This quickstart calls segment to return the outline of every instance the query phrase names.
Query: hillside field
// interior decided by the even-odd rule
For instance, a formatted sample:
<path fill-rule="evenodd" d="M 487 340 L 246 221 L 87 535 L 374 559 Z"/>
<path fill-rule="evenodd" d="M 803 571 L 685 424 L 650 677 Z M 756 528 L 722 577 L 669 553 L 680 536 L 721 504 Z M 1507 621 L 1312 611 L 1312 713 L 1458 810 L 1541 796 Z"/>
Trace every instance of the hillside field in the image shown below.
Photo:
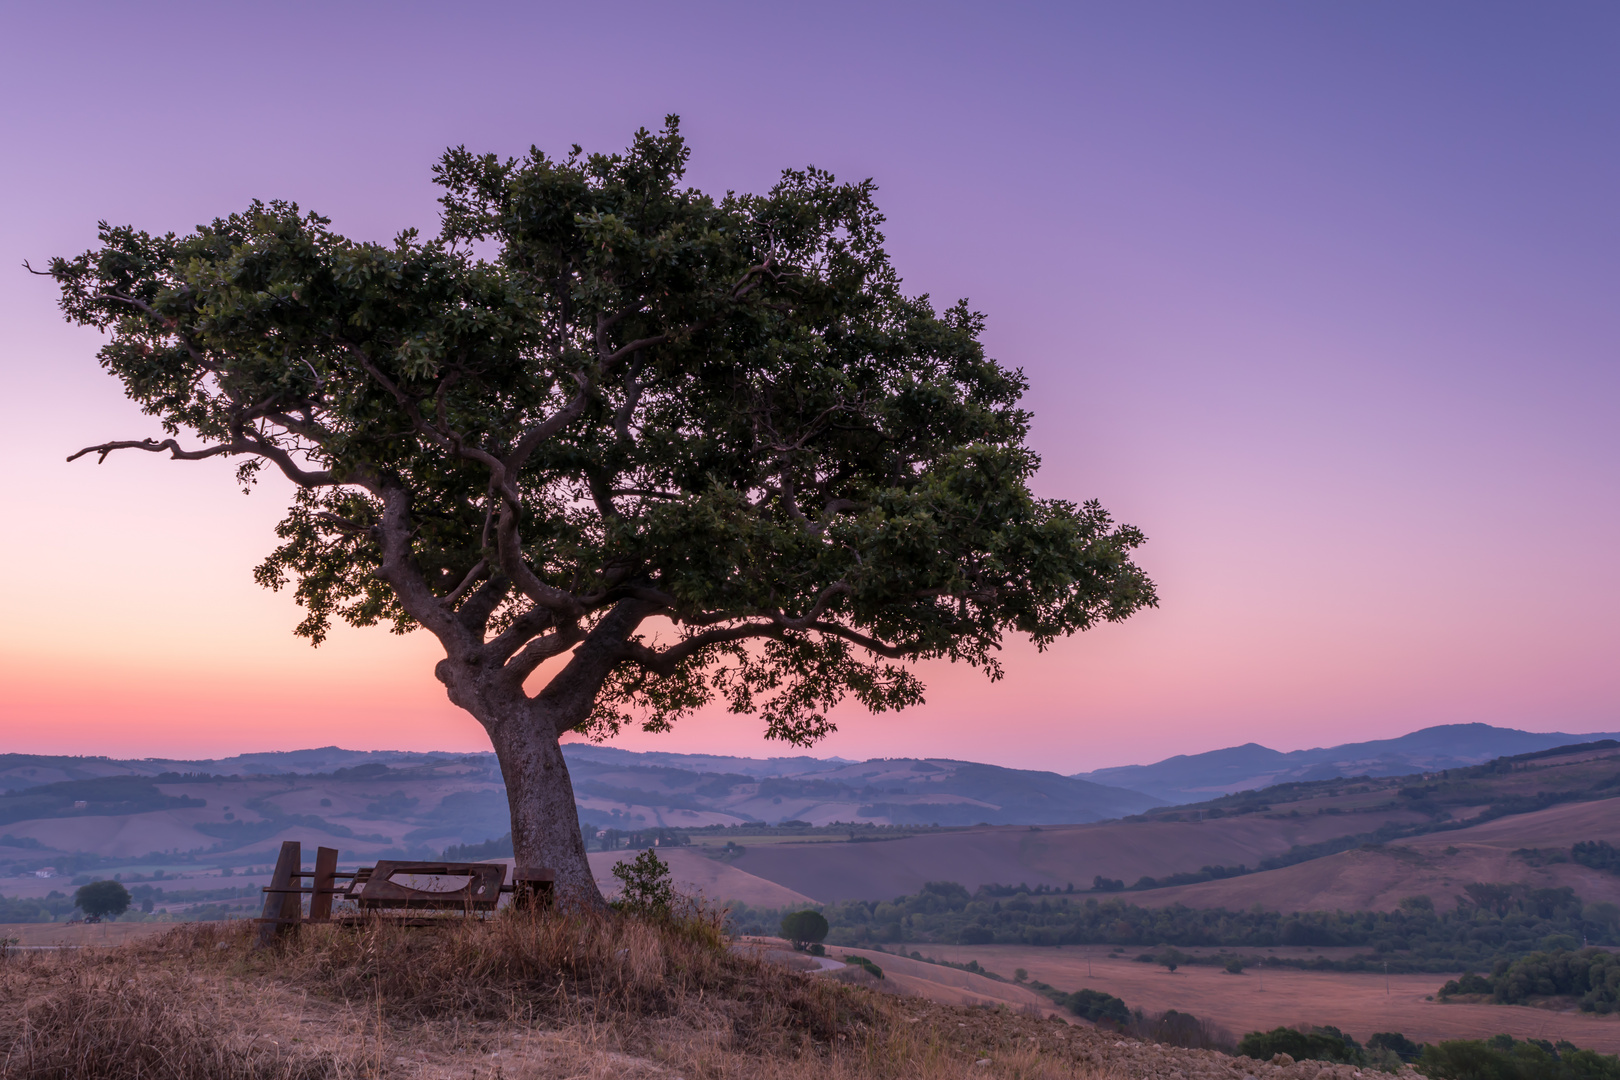
<path fill-rule="evenodd" d="M 1010 979 L 1022 967 L 1035 979 L 1067 991 L 1090 987 L 1120 997 L 1131 1007 L 1156 1012 L 1174 1008 L 1216 1022 L 1237 1034 L 1299 1024 L 1336 1026 L 1362 1041 L 1374 1032 L 1398 1031 L 1419 1042 L 1455 1038 L 1486 1038 L 1503 1032 L 1522 1038 L 1563 1039 L 1610 1054 L 1620 1052 L 1620 1019 L 1568 1011 L 1508 1005 L 1444 1003 L 1429 1000 L 1445 978 L 1430 974 L 1388 976 L 1377 974 L 1302 971 L 1288 968 L 1251 969 L 1237 976 L 1211 965 L 1183 966 L 1172 974 L 1163 967 L 1122 957 L 1110 959 L 1102 947 L 1092 948 L 1089 960 L 1083 947 L 989 946 L 918 946 L 925 956 L 957 963 L 976 961 L 984 968 Z M 876 963 L 885 964 L 885 953 L 871 952 Z"/>

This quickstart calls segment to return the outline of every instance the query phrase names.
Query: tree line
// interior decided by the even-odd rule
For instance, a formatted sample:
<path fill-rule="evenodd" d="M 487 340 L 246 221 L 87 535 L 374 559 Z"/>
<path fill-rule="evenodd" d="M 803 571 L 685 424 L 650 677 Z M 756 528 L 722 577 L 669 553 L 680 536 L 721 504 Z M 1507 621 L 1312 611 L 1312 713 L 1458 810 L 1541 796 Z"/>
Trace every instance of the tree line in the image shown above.
<path fill-rule="evenodd" d="M 1551 949 L 1620 944 L 1620 906 L 1604 902 L 1585 904 L 1570 888 L 1534 889 L 1519 885 L 1471 884 L 1456 910 L 1441 912 L 1426 895 L 1406 898 L 1395 911 L 1275 912 L 1140 906 L 1120 897 L 1021 891 L 1005 896 L 1005 887 L 987 887 L 972 893 L 957 882 L 932 882 L 914 894 L 886 902 L 848 901 L 821 908 L 830 925 L 829 945 L 860 946 L 881 943 L 1167 946 L 1245 949 L 1350 946 L 1369 950 L 1353 957 L 1256 957 L 1248 962 L 1344 971 L 1348 970 L 1455 971 Z M 774 933 L 782 913 L 735 905 L 730 915 L 739 932 Z M 1188 962 L 1226 963 L 1227 957 L 1188 957 Z"/>

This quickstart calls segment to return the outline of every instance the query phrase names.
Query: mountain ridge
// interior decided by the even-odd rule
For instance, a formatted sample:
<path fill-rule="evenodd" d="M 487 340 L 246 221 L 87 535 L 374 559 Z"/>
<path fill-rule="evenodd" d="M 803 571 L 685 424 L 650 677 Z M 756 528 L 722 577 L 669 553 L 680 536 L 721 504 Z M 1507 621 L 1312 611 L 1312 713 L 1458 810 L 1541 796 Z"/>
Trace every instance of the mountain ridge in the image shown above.
<path fill-rule="evenodd" d="M 1151 764 L 1110 767 L 1076 774 L 1072 777 L 1148 793 L 1171 803 L 1190 803 L 1221 795 L 1286 783 L 1362 775 L 1385 777 L 1468 766 L 1500 757 L 1618 736 L 1611 732 L 1576 734 L 1561 732 L 1532 732 L 1477 723 L 1428 726 L 1398 737 L 1283 752 L 1252 742 L 1197 754 L 1176 755 Z"/>

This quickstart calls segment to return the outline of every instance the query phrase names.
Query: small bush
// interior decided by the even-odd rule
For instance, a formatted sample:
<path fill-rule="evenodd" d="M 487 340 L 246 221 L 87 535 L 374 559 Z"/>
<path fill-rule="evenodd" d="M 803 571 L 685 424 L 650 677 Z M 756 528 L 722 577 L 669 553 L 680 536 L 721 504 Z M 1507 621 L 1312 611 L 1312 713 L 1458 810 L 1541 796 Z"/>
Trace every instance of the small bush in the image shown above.
<path fill-rule="evenodd" d="M 1279 1053 L 1287 1054 L 1297 1060 L 1309 1059 L 1360 1065 L 1364 1060 L 1361 1045 L 1332 1025 L 1302 1030 L 1280 1027 L 1268 1032 L 1250 1032 L 1237 1045 L 1238 1054 L 1261 1060 L 1267 1060 Z"/>
<path fill-rule="evenodd" d="M 1073 1014 L 1098 1024 L 1106 1024 L 1119 1028 L 1132 1022 L 1132 1014 L 1124 1001 L 1116 996 L 1092 989 L 1083 989 L 1072 993 L 1061 999 L 1059 1003 L 1070 1010 Z"/>
<path fill-rule="evenodd" d="M 841 957 L 844 962 L 862 968 L 879 979 L 884 979 L 883 969 L 867 957 L 852 954 Z"/>
<path fill-rule="evenodd" d="M 617 863 L 611 872 L 621 883 L 621 892 L 617 904 L 627 910 L 642 915 L 667 916 L 673 907 L 675 895 L 669 866 L 659 859 L 654 849 L 648 848 L 629 863 Z"/>
<path fill-rule="evenodd" d="M 1368 1038 L 1366 1046 L 1369 1051 L 1384 1050 L 1396 1055 L 1400 1060 L 1408 1062 L 1416 1060 L 1424 1048 L 1399 1032 L 1380 1032 L 1372 1035 Z"/>
<path fill-rule="evenodd" d="M 1124 1027 L 1124 1032 L 1145 1040 L 1192 1049 L 1212 1049 L 1230 1052 L 1233 1047 L 1233 1036 L 1229 1031 L 1211 1021 L 1201 1020 L 1194 1015 L 1172 1009 L 1156 1014 L 1133 1014 L 1130 1023 Z"/>

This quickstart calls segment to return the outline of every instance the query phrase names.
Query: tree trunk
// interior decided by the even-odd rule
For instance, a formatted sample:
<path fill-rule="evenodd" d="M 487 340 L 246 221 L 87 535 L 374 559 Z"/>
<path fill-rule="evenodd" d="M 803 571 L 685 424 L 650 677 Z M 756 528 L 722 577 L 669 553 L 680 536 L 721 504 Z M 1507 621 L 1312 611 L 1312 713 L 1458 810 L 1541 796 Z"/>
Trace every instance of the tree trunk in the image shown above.
<path fill-rule="evenodd" d="M 604 903 L 588 863 L 585 844 L 579 827 L 574 791 L 554 726 L 535 716 L 526 723 L 504 724 L 490 731 L 505 782 L 510 810 L 514 850 L 517 866 L 545 866 L 555 872 L 557 896 L 569 905 L 599 906 Z"/>
<path fill-rule="evenodd" d="M 498 674 L 446 659 L 439 664 L 437 674 L 446 686 L 451 700 L 477 718 L 489 734 L 502 771 L 510 809 L 514 852 L 517 865 L 549 868 L 555 873 L 558 901 L 571 906 L 600 907 L 605 904 L 590 868 L 579 826 L 572 782 L 560 748 L 558 732 L 571 728 L 577 718 L 550 716 L 555 711 L 506 686 Z"/>

